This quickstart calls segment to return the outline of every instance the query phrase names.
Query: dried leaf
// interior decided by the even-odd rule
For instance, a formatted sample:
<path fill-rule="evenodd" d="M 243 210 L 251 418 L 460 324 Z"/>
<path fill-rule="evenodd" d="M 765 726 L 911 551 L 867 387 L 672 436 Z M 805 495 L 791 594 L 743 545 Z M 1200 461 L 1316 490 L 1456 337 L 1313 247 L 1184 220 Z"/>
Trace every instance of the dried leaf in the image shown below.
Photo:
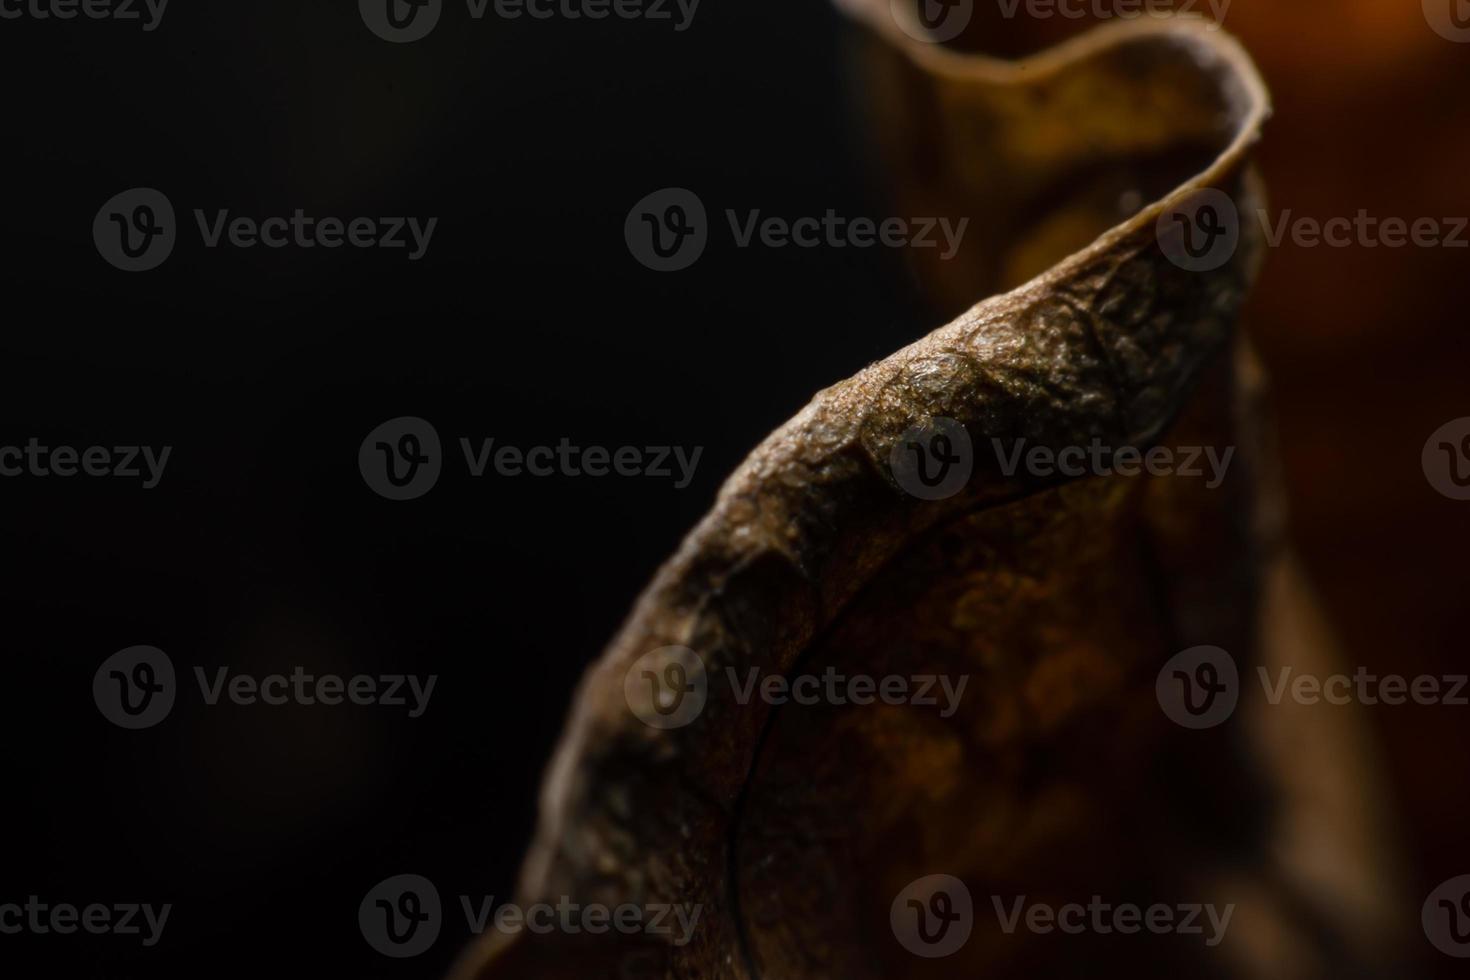
<path fill-rule="evenodd" d="M 461 976 L 758 978 L 1161 975 L 1334 977 L 1382 951 L 1382 869 L 1368 853 L 1378 828 L 1371 806 L 1351 818 L 1314 822 L 1372 784 L 1348 731 L 1310 756 L 1345 775 L 1333 785 L 1307 786 L 1281 743 L 1295 737 L 1289 715 L 1186 732 L 1159 710 L 1154 680 L 1170 656 L 1201 643 L 1228 649 L 1242 669 L 1326 649 L 1286 557 L 1262 426 L 1259 376 L 1234 329 L 1262 250 L 1254 223 L 1218 268 L 1188 270 L 1166 256 L 1168 217 L 1211 188 L 1251 213 L 1261 193 L 1246 161 L 1268 111 L 1266 92 L 1246 56 L 1228 36 L 1180 21 L 1115 24 L 1021 63 L 1000 62 L 909 40 L 889 16 L 889 0 L 849 0 L 869 31 L 870 94 L 907 213 L 976 215 L 964 253 L 922 271 L 935 294 L 954 306 L 1023 282 L 817 397 L 755 450 L 644 594 L 622 631 L 585 679 L 544 787 L 540 825 L 522 873 L 518 904 L 697 905 L 701 914 L 686 945 L 675 935 L 497 933 L 464 959 Z M 1233 942 L 1209 950 L 1193 935 L 1124 946 L 1094 933 L 1065 943 L 997 929 L 988 895 L 1068 901 L 1103 893 L 1113 900 L 1235 903 Z M 1024 446 L 1235 447 L 1223 483 L 1153 476 L 1056 477 L 1006 470 L 1004 454 Z M 913 704 L 773 705 L 735 695 L 755 675 L 936 675 L 968 684 L 952 713 Z M 894 938 L 889 911 L 913 881 L 935 873 L 958 877 L 977 898 L 975 932 L 947 959 L 916 957 Z M 902 461 L 915 431 L 969 440 L 969 477 L 952 496 L 906 492 Z M 664 679 L 705 690 L 692 720 L 665 698 Z M 1302 830 L 1316 832 L 1312 859 L 1302 861 Z"/>

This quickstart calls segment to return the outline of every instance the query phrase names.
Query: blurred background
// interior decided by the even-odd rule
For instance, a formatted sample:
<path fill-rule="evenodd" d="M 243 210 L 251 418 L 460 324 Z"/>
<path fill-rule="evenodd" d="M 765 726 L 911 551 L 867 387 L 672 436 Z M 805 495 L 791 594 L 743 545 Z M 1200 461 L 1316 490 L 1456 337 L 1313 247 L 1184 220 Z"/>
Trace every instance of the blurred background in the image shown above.
<path fill-rule="evenodd" d="M 5 974 L 111 978 L 259 974 L 439 977 L 466 938 L 451 928 L 423 957 L 389 961 L 362 942 L 356 910 L 365 891 L 388 874 L 425 874 L 445 896 L 508 896 L 533 823 L 538 782 L 580 674 L 743 455 L 818 390 L 924 334 L 958 312 L 929 307 L 898 250 L 738 248 L 720 233 L 692 269 L 659 275 L 629 255 L 622 228 L 633 203 L 664 186 L 693 189 L 716 217 L 727 208 L 781 216 L 890 214 L 863 107 L 854 97 L 853 27 L 822 0 L 764 4 L 703 0 L 686 31 L 669 21 L 474 20 L 452 1 L 431 36 L 399 46 L 372 36 L 353 4 L 257 3 L 169 8 L 156 30 L 111 20 L 0 19 L 0 70 L 7 120 L 0 445 L 171 445 L 173 455 L 155 490 L 117 479 L 1 479 L 8 710 L 0 718 L 8 786 L 0 901 L 174 903 L 164 940 L 151 949 L 122 936 L 0 936 Z M 1420 466 L 1424 441 L 1445 422 L 1468 415 L 1470 249 L 1295 246 L 1271 248 L 1246 324 L 1272 376 L 1296 539 L 1353 667 L 1406 674 L 1463 672 L 1470 506 L 1436 493 Z M 1256 57 L 1277 104 L 1258 157 L 1277 214 L 1441 219 L 1470 215 L 1470 49 L 1431 28 L 1432 0 L 1233 0 L 1223 22 Z M 1402 707 L 1367 712 L 1387 765 L 1415 902 L 1443 880 L 1468 871 L 1470 709 Z M 424 259 L 373 249 L 204 249 L 192 224 L 193 208 L 244 215 L 439 216 Z M 290 673 L 298 664 L 311 673 L 439 675 L 423 717 L 386 707 L 204 706 L 192 669 Z M 470 477 L 457 455 L 459 438 L 504 443 L 704 447 L 694 480 Z M 90 230 L 102 202 L 133 186 L 163 190 L 185 226 L 171 258 L 153 272 L 125 275 L 99 257 Z M 357 469 L 358 444 L 379 423 L 408 414 L 432 421 L 446 445 L 446 471 L 427 496 L 396 504 L 371 492 Z M 113 727 L 92 703 L 92 675 L 109 654 L 140 643 L 165 650 L 184 681 L 171 717 L 143 732 Z M 1019 55 L 1085 29 L 1089 19 L 1006 20 L 982 2 L 964 44 Z M 1456 963 L 1424 943 L 1424 975 L 1451 976 Z"/>

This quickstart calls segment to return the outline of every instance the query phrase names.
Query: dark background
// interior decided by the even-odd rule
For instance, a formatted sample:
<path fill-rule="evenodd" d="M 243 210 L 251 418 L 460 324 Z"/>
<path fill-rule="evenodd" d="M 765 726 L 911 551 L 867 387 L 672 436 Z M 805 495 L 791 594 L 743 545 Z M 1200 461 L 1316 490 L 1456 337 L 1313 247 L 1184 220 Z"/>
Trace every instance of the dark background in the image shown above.
<path fill-rule="evenodd" d="M 886 250 L 736 249 L 719 224 L 725 207 L 781 215 L 890 215 L 852 84 L 851 30 L 825 2 L 704 0 L 688 32 L 665 22 L 472 21 L 454 0 L 429 39 L 398 47 L 371 36 L 351 3 L 174 4 L 155 33 L 111 21 L 0 21 L 0 74 L 6 118 L 0 445 L 172 445 L 160 487 L 108 479 L 3 479 L 7 711 L 0 714 L 7 782 L 0 901 L 174 903 L 162 943 L 145 950 L 134 936 L 0 936 L 0 963 L 45 963 L 47 975 L 104 978 L 289 974 L 438 977 L 461 946 L 456 895 L 508 897 L 532 826 L 538 782 L 579 676 L 741 457 L 819 389 L 918 337 L 958 311 L 927 307 L 901 254 Z M 1466 414 L 1468 252 L 1273 249 L 1248 322 L 1273 375 L 1298 540 L 1354 665 L 1404 673 L 1463 671 L 1470 508 L 1435 494 L 1419 468 L 1422 443 L 1443 422 Z M 1226 22 L 1258 57 L 1279 105 L 1260 157 L 1275 206 L 1320 218 L 1369 211 L 1407 218 L 1469 214 L 1470 113 L 1463 106 L 1470 51 L 1430 32 L 1416 3 L 1236 1 Z M 1443 879 L 1470 871 L 1467 709 L 1397 707 L 1370 714 L 1390 768 L 1416 902 Z M 422 719 L 395 708 L 203 707 L 191 670 L 226 665 L 239 672 L 436 673 L 440 681 Z M 410 264 L 402 251 L 202 248 L 194 208 L 253 216 L 439 216 L 427 258 Z M 641 478 L 469 478 L 457 449 L 460 436 L 504 443 L 705 447 L 693 485 Z M 400 963 L 372 953 L 357 931 L 357 902 L 378 879 L 407 871 L 432 878 L 450 908 L 445 932 L 430 954 Z M 629 257 L 622 224 L 633 202 L 666 185 L 694 189 L 717 219 L 709 250 L 691 270 L 660 276 Z M 157 271 L 127 275 L 102 262 L 91 241 L 91 220 L 106 199 L 136 185 L 162 189 L 184 225 L 175 254 Z M 91 700 L 92 673 L 109 654 L 136 643 L 162 647 L 181 673 L 180 703 L 159 727 L 128 733 L 106 722 Z M 357 471 L 357 446 L 375 425 L 402 414 L 428 418 L 446 442 L 446 472 L 427 497 L 397 504 L 372 494 Z M 1028 50 L 1079 24 L 1015 25 L 997 49 Z"/>

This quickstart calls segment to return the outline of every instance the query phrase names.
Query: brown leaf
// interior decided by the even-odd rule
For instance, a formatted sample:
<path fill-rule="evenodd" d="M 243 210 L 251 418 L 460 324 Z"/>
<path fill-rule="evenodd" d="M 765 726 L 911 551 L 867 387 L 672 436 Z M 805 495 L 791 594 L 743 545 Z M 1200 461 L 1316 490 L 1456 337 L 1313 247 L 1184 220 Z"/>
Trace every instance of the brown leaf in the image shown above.
<path fill-rule="evenodd" d="M 1158 233 L 1213 188 L 1251 214 L 1261 195 L 1246 161 L 1268 111 L 1266 92 L 1245 54 L 1227 36 L 1187 22 L 1132 22 L 1100 30 L 1021 63 L 1000 62 L 906 39 L 889 15 L 889 0 L 849 0 L 868 32 L 871 105 L 906 213 L 974 216 L 962 254 L 921 270 L 937 298 L 956 307 L 1019 282 L 912 345 L 825 391 L 756 449 L 724 486 L 714 507 L 649 586 L 611 647 L 585 677 L 543 790 L 540 825 L 523 869 L 518 903 L 652 905 L 698 906 L 691 936 L 606 933 L 493 934 L 463 961 L 461 977 L 842 978 L 988 976 L 1333 976 L 1383 951 L 1382 869 L 1368 852 L 1378 824 L 1369 805 L 1349 820 L 1317 819 L 1373 785 L 1350 734 L 1316 750 L 1315 764 L 1352 767 L 1334 785 L 1305 789 L 1290 760 L 1291 718 L 1247 719 L 1196 732 L 1170 722 L 1154 696 L 1159 669 L 1177 652 L 1203 643 L 1229 650 L 1243 673 L 1283 658 L 1282 635 L 1325 651 L 1318 627 L 1282 633 L 1269 623 L 1305 610 L 1285 555 L 1260 416 L 1260 379 L 1234 329 L 1262 250 L 1255 223 L 1240 223 L 1238 248 L 1217 267 L 1193 272 L 1170 260 Z M 1237 925 L 1218 949 L 1196 936 L 1063 936 L 1002 931 L 990 898 L 1086 903 L 1095 893 L 1116 902 L 1234 903 Z M 1006 470 L 1005 455 L 1023 440 L 1026 447 L 1235 447 L 1221 485 L 1177 476 L 1058 476 Z M 952 710 L 911 703 L 775 705 L 739 693 L 755 677 L 934 676 L 967 685 Z M 974 898 L 973 934 L 947 959 L 914 956 L 890 927 L 890 912 L 912 882 L 937 873 L 960 879 Z M 906 491 L 902 459 L 945 426 L 973 470 L 960 490 L 933 501 Z M 706 686 L 698 715 L 685 722 L 665 681 Z M 1298 861 L 1301 827 L 1321 828 L 1313 861 Z"/>

